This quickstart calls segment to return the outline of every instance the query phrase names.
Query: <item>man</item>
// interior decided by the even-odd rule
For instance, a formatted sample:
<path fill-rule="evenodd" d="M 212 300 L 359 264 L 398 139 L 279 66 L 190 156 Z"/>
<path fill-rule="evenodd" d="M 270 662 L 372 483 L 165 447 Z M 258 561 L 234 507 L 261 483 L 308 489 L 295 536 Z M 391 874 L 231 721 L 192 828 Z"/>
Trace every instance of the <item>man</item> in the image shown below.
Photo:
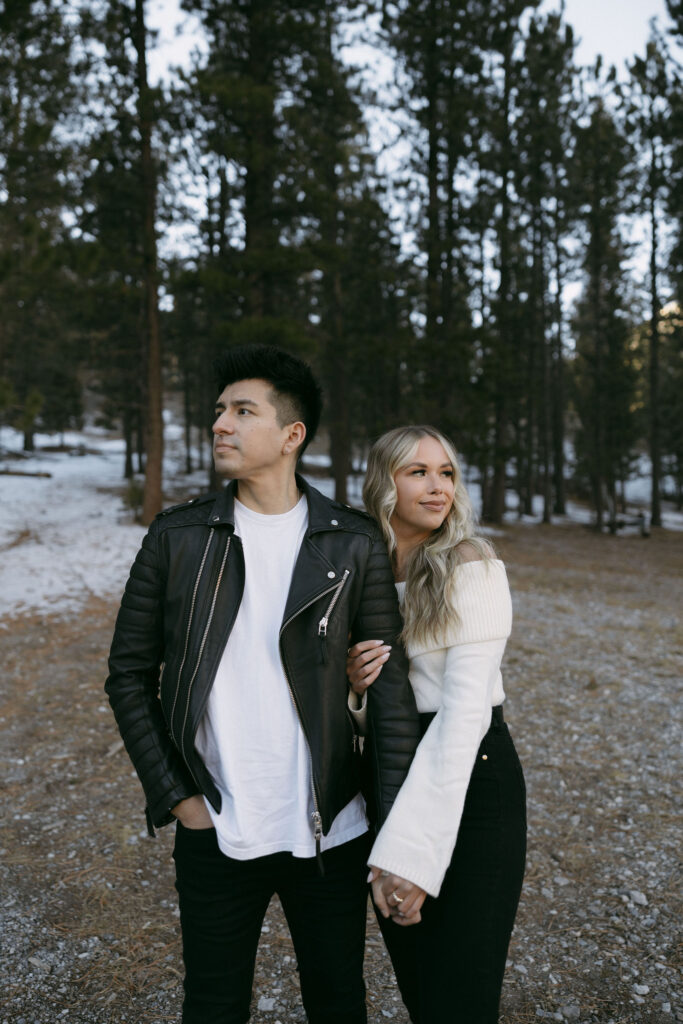
<path fill-rule="evenodd" d="M 355 734 L 347 708 L 346 656 L 350 638 L 381 638 L 393 651 L 370 693 L 371 774 L 380 825 L 405 776 L 419 737 L 418 719 L 398 635 L 401 625 L 391 569 L 378 529 L 370 517 L 329 500 L 295 474 L 296 462 L 316 431 L 321 409 L 321 393 L 307 364 L 276 348 L 260 346 L 229 350 L 219 368 L 220 392 L 213 429 L 215 468 L 232 481 L 222 492 L 162 512 L 151 526 L 131 571 L 113 637 L 106 689 L 128 751 L 146 791 L 149 830 L 177 819 L 174 854 L 186 969 L 183 1024 L 241 1024 L 248 1020 L 256 950 L 263 918 L 273 892 L 279 895 L 297 954 L 303 1002 L 310 1024 L 364 1024 L 366 1017 L 362 968 L 365 922 L 368 841 Z"/>

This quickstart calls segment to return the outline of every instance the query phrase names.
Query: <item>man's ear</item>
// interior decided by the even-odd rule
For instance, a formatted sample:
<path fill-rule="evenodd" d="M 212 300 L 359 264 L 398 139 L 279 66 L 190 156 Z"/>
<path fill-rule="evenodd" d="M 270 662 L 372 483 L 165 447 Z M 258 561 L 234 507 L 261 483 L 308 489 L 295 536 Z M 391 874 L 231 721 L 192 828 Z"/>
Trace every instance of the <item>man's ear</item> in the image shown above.
<path fill-rule="evenodd" d="M 306 436 L 306 428 L 304 423 L 300 421 L 296 421 L 287 427 L 288 434 L 283 445 L 283 454 L 290 455 L 302 446 Z"/>

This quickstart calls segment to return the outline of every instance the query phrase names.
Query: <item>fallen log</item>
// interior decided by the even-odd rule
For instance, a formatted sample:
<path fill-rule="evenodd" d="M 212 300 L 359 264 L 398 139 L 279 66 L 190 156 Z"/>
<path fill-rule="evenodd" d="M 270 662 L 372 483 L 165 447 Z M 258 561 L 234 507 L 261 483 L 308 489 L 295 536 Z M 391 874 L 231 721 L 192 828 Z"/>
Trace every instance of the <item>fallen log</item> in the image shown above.
<path fill-rule="evenodd" d="M 45 471 L 29 471 L 0 468 L 0 475 L 9 475 L 27 477 L 33 477 L 52 478 L 52 473 Z"/>

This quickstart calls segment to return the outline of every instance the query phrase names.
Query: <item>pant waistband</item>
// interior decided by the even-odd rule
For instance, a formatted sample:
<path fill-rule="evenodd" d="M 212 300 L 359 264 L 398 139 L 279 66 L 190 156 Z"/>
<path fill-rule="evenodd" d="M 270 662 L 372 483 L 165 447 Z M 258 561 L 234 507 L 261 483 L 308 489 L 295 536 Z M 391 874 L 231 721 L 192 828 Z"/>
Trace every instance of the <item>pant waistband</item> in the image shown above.
<path fill-rule="evenodd" d="M 504 722 L 503 705 L 492 706 L 491 728 L 499 729 L 503 726 Z M 437 712 L 423 712 L 419 714 L 420 722 L 421 735 L 424 735 Z"/>

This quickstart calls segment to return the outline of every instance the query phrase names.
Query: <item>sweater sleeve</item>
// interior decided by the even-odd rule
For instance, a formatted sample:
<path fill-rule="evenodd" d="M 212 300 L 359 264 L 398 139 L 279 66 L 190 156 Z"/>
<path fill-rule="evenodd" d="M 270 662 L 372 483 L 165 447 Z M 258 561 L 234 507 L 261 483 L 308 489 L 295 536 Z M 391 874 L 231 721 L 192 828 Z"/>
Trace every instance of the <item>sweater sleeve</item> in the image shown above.
<path fill-rule="evenodd" d="M 349 686 L 347 698 L 347 706 L 357 735 L 363 737 L 367 735 L 367 689 L 360 698 Z"/>
<path fill-rule="evenodd" d="M 509 629 L 509 594 L 503 568 L 503 577 L 492 578 L 488 586 L 470 588 L 471 607 L 461 600 L 457 635 L 478 638 L 453 644 L 446 649 L 439 708 L 419 746 L 406 780 L 374 844 L 369 859 L 370 864 L 410 880 L 434 896 L 438 895 L 455 846 L 470 778 L 479 745 L 490 725 L 493 690 L 497 679 Z M 467 575 L 481 577 L 485 569 L 482 563 L 473 563 L 480 568 Z"/>

